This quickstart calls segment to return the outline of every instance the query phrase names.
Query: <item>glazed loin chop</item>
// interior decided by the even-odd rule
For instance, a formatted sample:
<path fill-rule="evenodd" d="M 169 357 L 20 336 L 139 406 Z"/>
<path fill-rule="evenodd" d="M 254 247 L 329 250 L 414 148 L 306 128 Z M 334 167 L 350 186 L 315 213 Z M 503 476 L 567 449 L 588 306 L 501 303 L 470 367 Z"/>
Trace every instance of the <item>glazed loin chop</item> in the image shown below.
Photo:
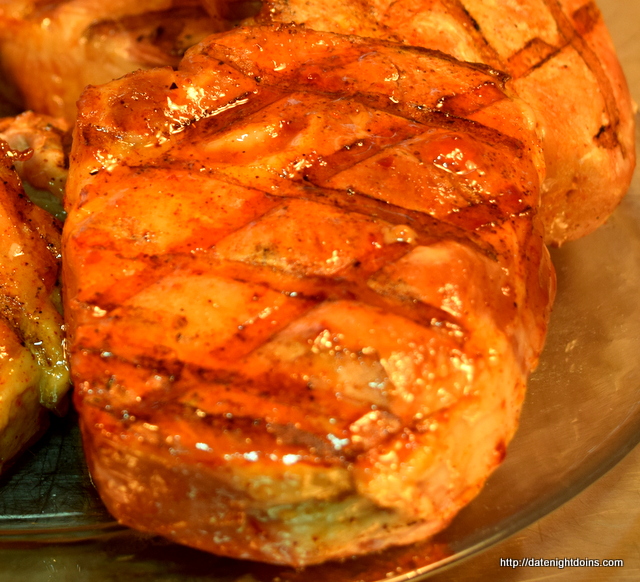
<path fill-rule="evenodd" d="M 501 459 L 516 427 L 526 379 L 540 353 L 556 283 L 537 219 L 542 162 L 526 106 L 506 93 L 503 75 L 488 68 L 462 63 L 434 51 L 282 25 L 247 28 L 211 37 L 188 53 L 177 71 L 167 68 L 135 73 L 85 92 L 80 102 L 67 193 L 68 218 L 64 230 L 66 309 L 75 392 L 90 470 L 106 505 L 122 523 L 220 554 L 298 566 L 422 539 L 443 528 L 476 493 Z"/>

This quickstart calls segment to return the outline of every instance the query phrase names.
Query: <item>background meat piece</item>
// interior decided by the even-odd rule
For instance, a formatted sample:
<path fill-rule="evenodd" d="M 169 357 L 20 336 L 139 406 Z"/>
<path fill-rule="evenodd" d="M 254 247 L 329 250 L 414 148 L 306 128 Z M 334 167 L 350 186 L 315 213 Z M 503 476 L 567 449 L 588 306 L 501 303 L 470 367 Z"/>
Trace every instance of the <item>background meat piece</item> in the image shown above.
<path fill-rule="evenodd" d="M 210 18 L 199 2 L 188 0 L 146 0 L 139 2 L 124 0 L 104 2 L 96 0 L 57 0 L 53 2 L 6 0 L 0 3 L 0 61 L 5 78 L 5 98 L 14 101 L 18 107 L 74 121 L 76 113 L 76 101 L 86 85 L 103 83 L 137 69 L 158 66 L 177 65 L 185 50 L 209 34 L 227 28 L 230 24 Z"/>

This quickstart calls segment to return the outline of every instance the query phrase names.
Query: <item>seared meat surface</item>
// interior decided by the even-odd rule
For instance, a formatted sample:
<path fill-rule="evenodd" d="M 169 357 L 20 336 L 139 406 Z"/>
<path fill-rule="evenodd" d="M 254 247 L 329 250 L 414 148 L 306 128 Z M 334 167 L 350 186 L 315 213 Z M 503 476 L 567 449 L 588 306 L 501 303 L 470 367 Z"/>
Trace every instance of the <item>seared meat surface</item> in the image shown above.
<path fill-rule="evenodd" d="M 538 360 L 556 285 L 538 216 L 542 155 L 527 106 L 508 92 L 503 74 L 428 50 L 284 25 L 253 27 L 213 36 L 187 53 L 178 70 L 167 68 L 137 72 L 82 94 L 74 140 L 66 202 L 68 217 L 63 235 L 65 301 L 75 393 L 91 473 L 108 508 L 122 523 L 220 554 L 299 566 L 421 539 L 441 529 L 474 497 L 503 456 L 516 427 L 527 376 Z"/>

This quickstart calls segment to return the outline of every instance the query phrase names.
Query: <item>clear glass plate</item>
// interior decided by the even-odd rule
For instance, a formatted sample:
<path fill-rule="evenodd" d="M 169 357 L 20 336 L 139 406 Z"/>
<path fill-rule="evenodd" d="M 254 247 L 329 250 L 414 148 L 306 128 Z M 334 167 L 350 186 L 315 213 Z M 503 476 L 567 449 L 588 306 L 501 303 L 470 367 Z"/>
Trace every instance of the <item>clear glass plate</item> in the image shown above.
<path fill-rule="evenodd" d="M 38 582 L 42 579 L 105 582 L 120 580 L 153 580 L 159 582 L 246 582 L 331 580 L 335 582 L 417 581 L 486 548 L 538 520 L 595 481 L 640 442 L 640 177 L 637 172 L 630 193 L 609 222 L 594 234 L 551 252 L 558 272 L 559 290 L 547 344 L 539 368 L 531 379 L 519 429 L 506 458 L 479 495 L 446 530 L 431 541 L 370 556 L 309 568 L 303 571 L 219 558 L 119 527 L 107 513 L 94 490 L 84 464 L 78 430 L 73 417 L 56 421 L 45 438 L 29 450 L 0 482 L 0 571 L 2 579 Z M 640 55 L 640 36 L 623 46 L 621 55 Z M 640 78 L 636 67 L 631 70 L 630 82 L 640 95 Z M 622 26 L 635 20 L 623 11 L 612 14 Z M 601 7 L 614 10 L 611 0 Z"/>

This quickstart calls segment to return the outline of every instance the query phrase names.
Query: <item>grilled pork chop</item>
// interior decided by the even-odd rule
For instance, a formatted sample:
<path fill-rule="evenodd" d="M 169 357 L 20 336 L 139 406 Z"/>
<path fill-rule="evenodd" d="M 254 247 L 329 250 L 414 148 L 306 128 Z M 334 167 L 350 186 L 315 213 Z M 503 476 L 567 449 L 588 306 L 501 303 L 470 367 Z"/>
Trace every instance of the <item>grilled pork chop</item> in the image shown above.
<path fill-rule="evenodd" d="M 215 35 L 188 52 L 178 71 L 167 68 L 138 72 L 83 93 L 74 138 L 66 202 L 68 215 L 63 236 L 65 300 L 75 394 L 90 471 L 106 506 L 121 523 L 222 555 L 296 565 L 309 564 L 424 538 L 443 528 L 477 493 L 502 458 L 516 427 L 528 373 L 537 364 L 556 284 L 538 219 L 541 155 L 526 106 L 508 94 L 503 74 L 428 50 L 287 26 L 264 26 Z"/>
<path fill-rule="evenodd" d="M 0 0 L 0 63 L 7 85 L 4 90 L 14 102 L 36 112 L 64 118 L 71 124 L 75 119 L 77 99 L 86 85 L 103 83 L 137 69 L 156 66 L 177 65 L 185 50 L 209 34 L 228 28 L 229 24 L 209 17 L 197 0 L 148 0 L 133 2 L 126 0 L 99 1 L 95 0 L 54 0 L 50 2 L 35 0 Z"/>
<path fill-rule="evenodd" d="M 64 347 L 64 332 L 60 306 L 60 293 L 58 277 L 60 264 L 60 226 L 50 214 L 30 202 L 14 169 L 15 165 L 28 165 L 28 154 L 17 154 L 0 138 L 0 288 L 0 473 L 27 446 L 48 427 L 49 409 L 60 413 L 65 410 L 65 394 L 69 388 L 69 374 Z M 0 120 L 0 137 L 15 137 L 20 121 Z M 32 136 L 40 130 L 33 128 Z"/>
<path fill-rule="evenodd" d="M 318 30 L 386 39 L 441 50 L 461 60 L 484 63 L 510 74 L 509 87 L 534 109 L 544 150 L 547 173 L 541 188 L 541 212 L 547 243 L 556 245 L 586 235 L 604 222 L 617 206 L 629 187 L 635 165 L 634 128 L 635 109 L 611 40 L 599 10 L 592 0 L 516 0 L 498 3 L 481 0 L 363 0 L 356 2 L 325 0 L 320 7 L 305 0 L 265 0 L 257 22 L 294 22 Z"/>

